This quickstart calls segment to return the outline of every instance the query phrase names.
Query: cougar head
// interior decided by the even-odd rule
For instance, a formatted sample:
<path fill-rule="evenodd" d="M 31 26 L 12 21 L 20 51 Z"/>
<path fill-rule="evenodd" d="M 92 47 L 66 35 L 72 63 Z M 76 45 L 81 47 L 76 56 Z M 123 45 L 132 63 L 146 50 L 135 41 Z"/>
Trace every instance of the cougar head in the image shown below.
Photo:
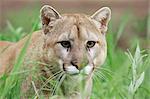
<path fill-rule="evenodd" d="M 56 59 L 56 60 L 59 64 L 59 68 L 69 74 L 77 74 L 81 72 L 83 72 L 88 75 L 96 66 L 99 66 L 103 64 L 105 60 L 106 56 L 107 50 L 106 38 L 105 37 L 108 25 L 109 20 L 110 22 L 111 15 L 111 11 L 108 7 L 104 7 L 100 9 L 91 16 L 90 16 L 83 14 L 70 14 L 60 15 L 53 7 L 46 5 L 42 7 L 41 12 L 41 17 L 43 33 L 44 33 L 46 37 L 46 42 L 45 40 L 46 45 L 46 49 L 48 49 L 50 54 L 48 58 L 51 59 Z"/>

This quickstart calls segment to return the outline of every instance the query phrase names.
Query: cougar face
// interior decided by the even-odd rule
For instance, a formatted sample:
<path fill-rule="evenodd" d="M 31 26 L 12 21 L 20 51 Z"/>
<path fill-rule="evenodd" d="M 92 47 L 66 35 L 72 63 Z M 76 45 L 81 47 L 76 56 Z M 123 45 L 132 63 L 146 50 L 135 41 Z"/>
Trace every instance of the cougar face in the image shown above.
<path fill-rule="evenodd" d="M 47 47 L 47 49 L 51 49 L 53 53 L 51 57 L 56 58 L 59 64 L 59 68 L 69 74 L 76 74 L 83 73 L 88 75 L 97 66 L 102 65 L 106 57 L 107 50 L 107 46 L 105 37 L 105 33 L 107 30 L 107 26 L 110 19 L 110 9 L 106 7 L 103 8 L 97 11 L 94 15 L 90 16 L 89 16 L 82 14 L 72 14 L 62 15 L 62 16 L 53 8 L 49 6 L 44 6 L 41 10 L 41 17 L 43 26 L 43 30 L 46 36 L 46 40 L 45 43 Z"/>

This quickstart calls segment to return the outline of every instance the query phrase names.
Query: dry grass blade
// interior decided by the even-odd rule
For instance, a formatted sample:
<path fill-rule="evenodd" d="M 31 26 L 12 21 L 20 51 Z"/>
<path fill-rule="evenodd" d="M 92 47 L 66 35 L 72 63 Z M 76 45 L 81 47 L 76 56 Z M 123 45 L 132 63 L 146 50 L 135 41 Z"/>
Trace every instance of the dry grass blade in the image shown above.
<path fill-rule="evenodd" d="M 33 87 L 36 95 L 39 99 L 40 97 L 40 96 L 36 87 L 34 81 L 31 81 Z"/>

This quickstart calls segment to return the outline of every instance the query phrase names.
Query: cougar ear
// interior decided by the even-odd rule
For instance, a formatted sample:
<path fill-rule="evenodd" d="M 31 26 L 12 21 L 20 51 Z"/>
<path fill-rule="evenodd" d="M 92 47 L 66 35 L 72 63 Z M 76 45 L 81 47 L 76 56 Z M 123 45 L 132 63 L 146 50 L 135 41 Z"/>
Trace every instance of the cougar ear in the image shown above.
<path fill-rule="evenodd" d="M 45 35 L 47 30 L 44 29 L 49 28 L 47 27 L 48 25 L 52 26 L 55 21 L 56 20 L 62 17 L 61 16 L 53 7 L 52 7 L 48 5 L 44 5 L 41 9 L 40 11 L 41 15 L 42 26 L 45 32 Z"/>
<path fill-rule="evenodd" d="M 110 8 L 106 7 L 104 7 L 100 9 L 94 13 L 91 17 L 93 19 L 97 21 L 98 23 L 99 21 L 99 26 L 98 26 L 103 34 L 104 33 L 107 31 L 108 24 L 111 18 L 111 12 Z"/>

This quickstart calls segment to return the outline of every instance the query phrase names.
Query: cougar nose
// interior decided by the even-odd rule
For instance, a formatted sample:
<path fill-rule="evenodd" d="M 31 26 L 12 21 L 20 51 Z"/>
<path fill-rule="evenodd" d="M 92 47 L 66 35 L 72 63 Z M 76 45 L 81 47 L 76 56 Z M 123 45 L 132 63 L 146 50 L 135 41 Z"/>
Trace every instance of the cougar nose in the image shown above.
<path fill-rule="evenodd" d="M 76 61 L 71 61 L 71 65 L 75 66 L 78 70 L 79 68 L 77 64 L 79 63 Z"/>

